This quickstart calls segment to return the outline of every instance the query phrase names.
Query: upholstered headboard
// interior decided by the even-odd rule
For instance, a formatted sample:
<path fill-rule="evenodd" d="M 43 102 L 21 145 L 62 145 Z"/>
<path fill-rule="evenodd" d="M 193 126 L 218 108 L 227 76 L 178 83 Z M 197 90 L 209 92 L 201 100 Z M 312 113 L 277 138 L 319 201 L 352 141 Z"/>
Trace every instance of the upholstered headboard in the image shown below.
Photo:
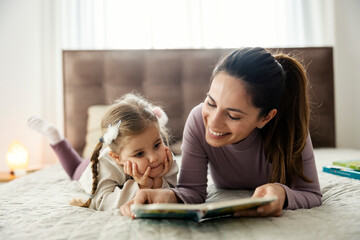
<path fill-rule="evenodd" d="M 213 68 L 221 56 L 228 52 L 232 49 L 181 49 L 177 50 L 69 50 L 63 51 L 63 68 L 65 135 L 78 152 L 82 153 L 85 143 L 88 106 L 109 104 L 123 94 L 135 89 L 146 96 L 150 100 L 163 106 L 169 117 L 169 126 L 175 139 L 180 140 L 186 118 L 191 109 L 203 100 L 209 88 L 209 80 Z M 333 80 L 333 53 L 331 47 L 316 47 L 314 48 L 286 48 L 269 50 L 275 52 L 291 53 L 299 59 L 306 67 L 310 84 L 309 93 L 312 109 L 310 128 L 311 135 L 314 147 L 335 147 L 334 87 Z"/>

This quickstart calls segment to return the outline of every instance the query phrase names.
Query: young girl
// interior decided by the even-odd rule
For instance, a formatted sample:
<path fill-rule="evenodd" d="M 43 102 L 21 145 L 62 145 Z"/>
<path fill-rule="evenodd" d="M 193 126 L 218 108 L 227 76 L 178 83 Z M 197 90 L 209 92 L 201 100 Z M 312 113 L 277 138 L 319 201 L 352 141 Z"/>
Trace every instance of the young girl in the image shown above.
<path fill-rule="evenodd" d="M 132 94 L 127 94 L 108 108 L 101 122 L 102 136 L 95 148 L 90 159 L 91 164 L 80 157 L 54 126 L 37 117 L 33 117 L 28 120 L 28 125 L 48 137 L 50 143 L 65 170 L 72 179 L 79 181 L 85 192 L 89 194 L 89 199 L 85 202 L 74 200 L 71 204 L 101 210 L 117 209 L 135 196 L 137 190 L 148 188 L 167 188 L 176 186 L 178 167 L 169 149 L 165 146 L 164 141 L 169 141 L 166 126 L 168 116 L 158 107 L 154 106 L 140 96 Z M 100 152 L 104 144 L 108 146 Z"/>

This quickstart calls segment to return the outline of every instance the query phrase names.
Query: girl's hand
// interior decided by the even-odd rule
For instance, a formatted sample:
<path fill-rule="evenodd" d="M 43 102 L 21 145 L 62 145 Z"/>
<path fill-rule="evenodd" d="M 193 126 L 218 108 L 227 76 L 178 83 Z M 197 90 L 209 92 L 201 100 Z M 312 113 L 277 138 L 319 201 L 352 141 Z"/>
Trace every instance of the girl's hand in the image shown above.
<path fill-rule="evenodd" d="M 158 178 L 153 178 L 153 184 L 152 189 L 155 189 L 162 188 L 163 181 L 162 177 L 156 177 Z"/>
<path fill-rule="evenodd" d="M 286 198 L 286 194 L 284 189 L 281 185 L 270 183 L 269 183 L 256 188 L 254 193 L 252 197 L 263 198 L 261 197 L 272 196 L 277 196 L 277 200 L 272 202 L 269 204 L 261 206 L 254 210 L 248 210 L 240 211 L 235 213 L 234 216 L 257 217 L 275 216 L 276 217 L 281 216 L 284 203 Z"/>
<path fill-rule="evenodd" d="M 133 204 L 143 204 L 148 203 L 146 204 L 159 203 L 178 203 L 178 201 L 175 194 L 172 190 L 168 189 L 140 189 L 142 190 L 138 190 L 134 198 L 128 202 L 121 206 L 120 210 L 122 215 L 124 216 L 128 216 L 134 218 L 134 216 L 131 211 L 130 206 Z"/>
<path fill-rule="evenodd" d="M 156 177 L 164 177 L 169 171 L 170 170 L 173 163 L 173 157 L 172 153 L 168 147 L 166 147 L 165 150 L 166 154 L 166 158 L 164 160 L 164 168 L 161 174 L 158 176 Z"/>
<path fill-rule="evenodd" d="M 127 161 L 124 165 L 124 170 L 125 174 L 127 174 L 133 177 L 134 180 L 139 184 L 139 188 L 141 189 L 146 188 L 152 188 L 153 186 L 153 179 L 149 177 L 149 176 L 151 169 L 152 168 L 148 167 L 143 175 L 138 172 L 138 168 L 136 163 L 133 163 L 129 161 Z"/>

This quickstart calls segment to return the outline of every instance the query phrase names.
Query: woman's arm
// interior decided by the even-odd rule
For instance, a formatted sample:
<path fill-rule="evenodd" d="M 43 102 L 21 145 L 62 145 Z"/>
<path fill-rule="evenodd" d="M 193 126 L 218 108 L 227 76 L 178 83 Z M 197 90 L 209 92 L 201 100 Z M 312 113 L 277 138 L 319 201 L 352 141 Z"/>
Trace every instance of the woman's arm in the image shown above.
<path fill-rule="evenodd" d="M 205 202 L 207 194 L 206 187 L 207 189 L 207 179 L 208 159 L 204 147 L 206 142 L 204 134 L 205 134 L 205 129 L 201 113 L 202 105 L 200 104 L 193 109 L 190 113 L 185 125 L 184 129 L 182 147 L 182 158 L 179 178 L 177 188 L 173 190 L 178 198 L 185 203 L 201 203 Z"/>
<path fill-rule="evenodd" d="M 271 204 L 260 207 L 255 210 L 244 211 L 236 213 L 235 216 L 280 216 L 283 209 L 289 209 L 310 208 L 321 205 L 322 201 L 322 196 L 317 173 L 311 140 L 309 135 L 302 155 L 304 175 L 312 181 L 311 183 L 306 182 L 299 177 L 298 176 L 294 177 L 294 181 L 291 187 L 278 183 L 271 183 L 260 186 L 254 191 L 253 197 L 277 196 L 278 200 L 271 203 Z"/>
<path fill-rule="evenodd" d="M 306 182 L 299 177 L 295 175 L 292 186 L 287 186 L 279 183 L 284 189 L 286 193 L 287 202 L 287 206 L 283 206 L 286 209 L 311 208 L 322 204 L 322 195 L 318 178 L 313 149 L 311 139 L 309 134 L 307 140 L 304 150 L 302 154 L 303 164 L 303 171 L 305 176 L 313 182 L 310 183 Z"/>

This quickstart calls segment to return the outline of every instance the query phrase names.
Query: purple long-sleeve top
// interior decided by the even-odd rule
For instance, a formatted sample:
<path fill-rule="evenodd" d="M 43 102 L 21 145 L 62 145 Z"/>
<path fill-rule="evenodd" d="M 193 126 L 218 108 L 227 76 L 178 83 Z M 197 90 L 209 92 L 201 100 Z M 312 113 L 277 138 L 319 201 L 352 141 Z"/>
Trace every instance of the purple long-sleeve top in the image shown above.
<path fill-rule="evenodd" d="M 185 126 L 184 130 L 182 146 L 182 163 L 177 188 L 173 190 L 177 196 L 185 203 L 201 203 L 206 200 L 207 192 L 207 179 L 208 165 L 210 168 L 210 172 L 216 187 L 226 189 L 246 189 L 253 190 L 257 187 L 267 183 L 270 175 L 272 166 L 266 160 L 264 152 L 264 144 L 262 138 L 258 129 L 255 129 L 247 138 L 236 144 L 232 144 L 220 147 L 213 147 L 208 144 L 205 139 L 205 127 L 202 116 L 201 111 L 203 104 L 199 104 L 190 113 Z M 304 175 L 313 181 L 310 183 L 306 182 L 297 176 L 294 178 L 292 186 L 287 186 L 276 182 L 285 189 L 287 200 L 287 204 L 286 209 L 310 208 L 321 205 L 321 193 L 316 168 L 312 144 L 311 140 L 309 136 L 302 154 Z"/>

